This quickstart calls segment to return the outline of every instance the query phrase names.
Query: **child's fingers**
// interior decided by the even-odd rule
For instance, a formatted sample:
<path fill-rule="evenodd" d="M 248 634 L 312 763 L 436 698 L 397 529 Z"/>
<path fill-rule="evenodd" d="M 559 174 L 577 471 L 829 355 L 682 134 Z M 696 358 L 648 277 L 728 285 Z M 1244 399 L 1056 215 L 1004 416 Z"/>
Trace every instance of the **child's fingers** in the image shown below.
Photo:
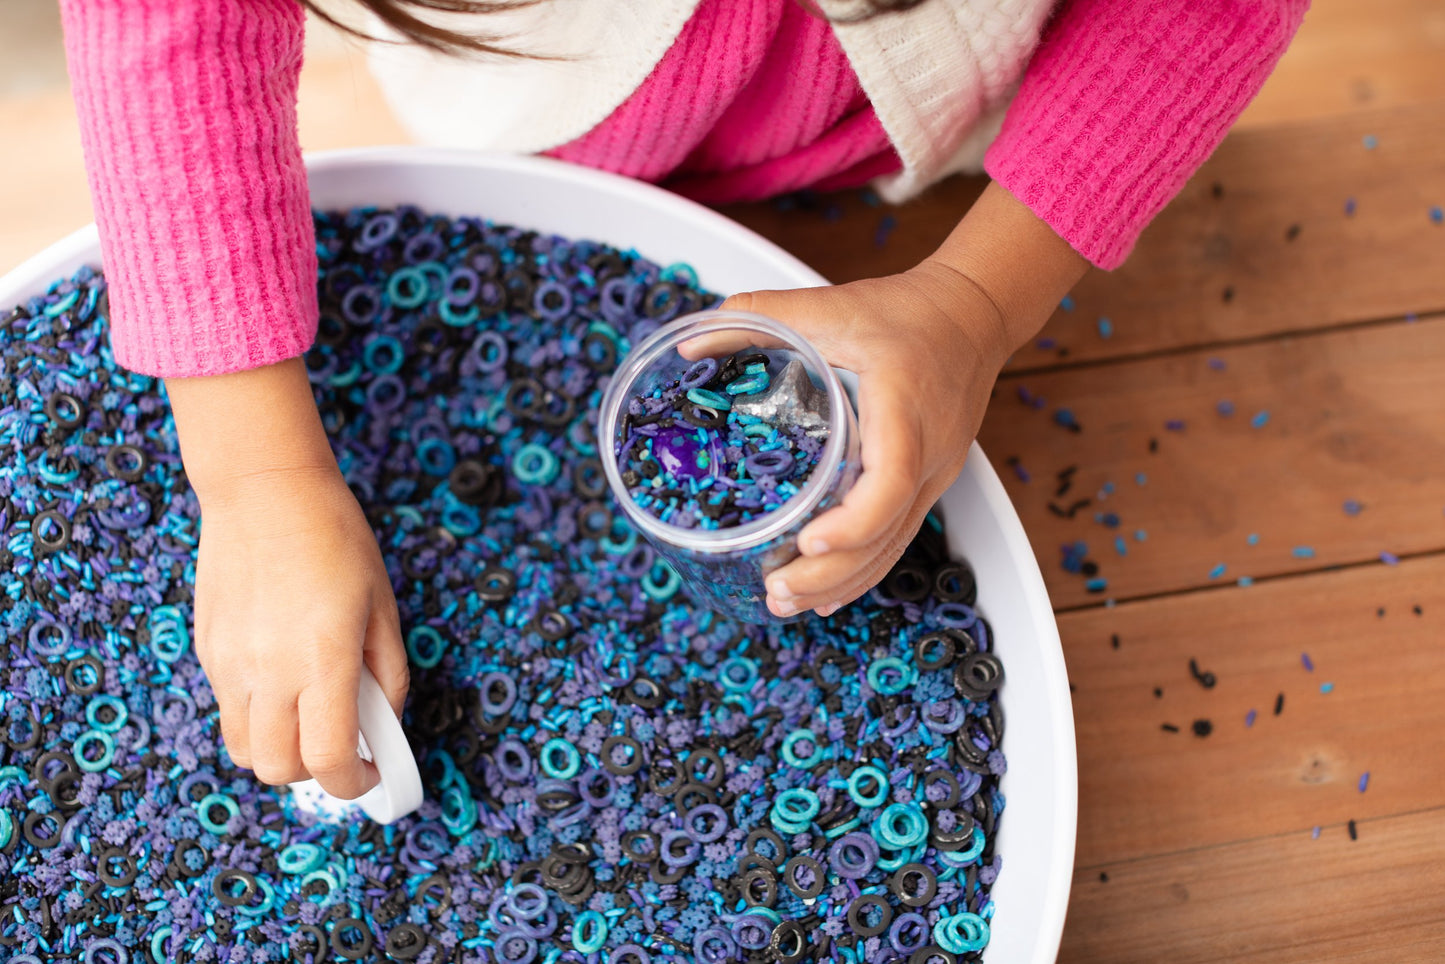
<path fill-rule="evenodd" d="M 366 664 L 380 685 L 396 715 L 400 718 L 409 686 L 409 668 L 407 655 L 402 639 L 397 609 L 389 585 L 383 584 L 378 587 L 368 620 L 364 648 Z"/>
<path fill-rule="evenodd" d="M 800 557 L 772 574 L 767 579 L 770 606 L 777 615 L 780 608 L 791 608 L 795 613 L 809 609 L 829 609 L 856 599 L 877 584 L 902 554 L 914 532 L 906 527 L 891 531 L 875 543 L 852 550 L 832 552 L 822 556 Z"/>
<path fill-rule="evenodd" d="M 304 779 L 307 775 L 298 745 L 298 719 L 296 703 L 293 698 L 257 694 L 250 702 L 250 734 L 253 744 L 251 767 L 258 780 L 269 785 L 278 786 Z"/>
<path fill-rule="evenodd" d="M 312 685 L 301 694 L 299 705 L 302 760 L 310 773 L 327 792 L 340 799 L 355 799 L 375 785 L 378 779 L 375 768 L 365 763 L 358 754 L 359 723 L 357 701 L 359 681 L 359 664 L 353 667 L 341 668 L 323 684 Z"/>
<path fill-rule="evenodd" d="M 903 385 L 865 380 L 860 389 L 862 474 L 840 504 L 808 524 L 799 535 L 799 549 L 804 555 L 815 556 L 835 551 L 859 549 L 874 543 L 895 527 L 915 502 L 921 479 L 922 440 L 916 414 L 905 398 Z"/>
<path fill-rule="evenodd" d="M 246 769 L 251 768 L 251 755 L 249 733 L 249 697 L 245 694 L 233 697 L 229 688 L 213 687 L 220 717 L 223 741 L 229 757 L 236 766 Z"/>
<path fill-rule="evenodd" d="M 833 288 L 821 287 L 780 291 L 758 291 L 735 294 L 722 303 L 719 309 L 757 313 L 773 318 L 795 329 L 834 365 L 853 370 L 858 369 L 848 351 L 850 344 L 837 336 L 843 321 L 831 307 L 836 299 Z M 734 331 L 725 331 L 692 339 L 679 345 L 679 353 L 691 360 L 706 357 L 716 357 L 753 348 L 781 348 L 783 343 L 767 336 Z"/>
<path fill-rule="evenodd" d="M 683 358 L 692 361 L 707 357 L 719 358 L 723 356 L 755 348 L 780 348 L 784 345 L 777 339 L 758 333 L 749 333 L 733 330 L 700 336 L 681 343 L 678 347 L 678 352 Z"/>
<path fill-rule="evenodd" d="M 770 575 L 767 581 L 768 592 L 767 603 L 771 612 L 780 617 L 788 617 L 805 610 L 845 603 L 866 591 L 866 585 L 853 595 L 846 594 L 852 582 L 860 580 L 860 572 L 872 571 L 879 553 L 871 548 L 833 553 L 821 557 L 801 557 Z"/>

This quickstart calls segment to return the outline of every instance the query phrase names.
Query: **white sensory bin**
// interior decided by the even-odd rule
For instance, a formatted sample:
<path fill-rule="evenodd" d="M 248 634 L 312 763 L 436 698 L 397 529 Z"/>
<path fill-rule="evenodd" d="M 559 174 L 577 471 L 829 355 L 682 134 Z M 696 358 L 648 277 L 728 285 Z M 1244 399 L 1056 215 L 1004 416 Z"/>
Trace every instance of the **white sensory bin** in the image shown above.
<path fill-rule="evenodd" d="M 996 907 L 986 964 L 1047 964 L 1057 957 L 1071 882 L 1077 807 L 1076 761 L 1071 701 L 1056 623 L 1034 555 L 1006 492 L 981 449 L 975 444 L 961 476 L 940 500 L 951 551 L 967 559 L 977 574 L 979 609 L 991 623 L 1007 677 L 999 695 L 1007 724 L 1003 744 L 1009 768 L 1001 787 L 1007 799 L 996 848 L 1004 866 L 991 893 Z M 595 240 L 638 252 L 659 263 L 686 262 L 696 269 L 702 286 L 717 292 L 824 285 L 826 280 L 778 247 L 713 211 L 645 184 L 543 158 L 492 156 L 430 148 L 379 148 L 316 154 L 308 159 L 313 206 L 322 209 L 410 204 L 448 216 L 477 216 L 573 238 Z M 363 729 L 384 779 L 366 802 L 378 819 L 395 818 L 420 803 L 421 785 L 401 733 L 377 688 L 369 701 L 362 692 Z M 93 225 L 74 233 L 0 278 L 0 306 L 22 303 L 85 264 L 100 265 L 99 241 Z"/>

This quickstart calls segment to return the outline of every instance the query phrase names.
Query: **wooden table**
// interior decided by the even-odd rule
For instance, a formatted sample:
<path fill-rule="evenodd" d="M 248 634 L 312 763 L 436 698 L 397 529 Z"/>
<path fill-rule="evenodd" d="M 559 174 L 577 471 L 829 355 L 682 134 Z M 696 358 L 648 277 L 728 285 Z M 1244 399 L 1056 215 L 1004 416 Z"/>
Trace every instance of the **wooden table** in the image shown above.
<path fill-rule="evenodd" d="M 1004 477 L 1033 542 L 1058 612 L 1074 694 L 1079 753 L 1080 815 L 1074 890 L 1061 958 L 1065 963 L 1445 962 L 1445 225 L 1431 223 L 1430 207 L 1445 204 L 1445 8 L 1436 0 L 1317 0 L 1292 50 L 1224 146 L 1147 233 L 1123 270 L 1088 277 L 1043 333 L 1044 342 L 1019 353 L 1001 378 L 980 439 Z M 963 212 L 981 185 L 957 179 L 898 211 L 868 206 L 856 193 L 783 212 L 768 204 L 727 211 L 791 249 L 836 282 L 904 268 L 928 252 Z M 0 272 L 90 217 L 68 94 L 60 90 L 0 102 L 0 130 L 25 148 L 0 154 Z M 403 140 L 357 60 L 324 43 L 309 50 L 300 110 L 303 142 L 313 149 Z M 1061 566 L 1060 545 L 1083 541 L 1108 588 L 1097 594 Z M 1208 690 L 1191 675 L 1190 660 L 1218 681 Z M 1071 411 L 1079 433 L 1055 424 L 1060 407 Z M 1048 507 L 1093 500 L 1063 519 Z M 1059 496 L 1058 473 L 1073 465 L 1071 490 Z"/>

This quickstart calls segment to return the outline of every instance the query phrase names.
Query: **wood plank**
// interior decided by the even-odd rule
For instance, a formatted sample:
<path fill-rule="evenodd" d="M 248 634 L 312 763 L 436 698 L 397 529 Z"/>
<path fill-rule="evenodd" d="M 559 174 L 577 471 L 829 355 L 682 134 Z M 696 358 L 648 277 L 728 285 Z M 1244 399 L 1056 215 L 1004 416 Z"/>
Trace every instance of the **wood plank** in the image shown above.
<path fill-rule="evenodd" d="M 7 143 L 23 143 L 25 148 L 0 151 L 0 275 L 57 240 L 93 220 L 74 109 L 68 90 L 63 87 L 0 99 L 0 131 L 6 132 Z"/>
<path fill-rule="evenodd" d="M 1234 133 L 1143 235 L 1130 260 L 1115 273 L 1091 272 L 1075 289 L 1073 311 L 1057 311 L 1035 345 L 1021 350 L 1010 363 L 1014 370 L 1136 355 L 1445 309 L 1445 226 L 1431 221 L 1430 209 L 1445 202 L 1445 100 Z M 857 192 L 818 198 L 790 208 L 772 203 L 723 207 L 723 212 L 769 237 L 836 282 L 904 270 L 931 252 L 962 216 L 985 183 L 977 178 L 954 178 L 900 208 L 870 207 Z M 1112 336 L 1101 337 L 1098 318 L 1110 318 Z M 1438 92 L 1445 92 L 1445 58 L 1441 58 Z M 897 224 L 882 240 L 880 230 L 888 218 Z M 1366 134 L 1379 140 L 1373 151 L 1363 147 Z M 1354 215 L 1344 212 L 1353 197 Z"/>
<path fill-rule="evenodd" d="M 1445 309 L 1445 225 L 1431 220 L 1431 208 L 1445 204 L 1445 99 L 1429 104 L 1235 133 L 1143 235 L 1131 259 L 1115 273 L 1091 272 L 1073 291 L 1074 311 L 1058 311 L 1041 335 L 1056 342 L 1053 348 L 1031 347 L 1015 355 L 1014 367 L 1116 357 L 1218 343 Z M 1112 337 L 1102 338 L 1096 323 L 1101 316 L 1112 320 Z M 1444 58 L 1438 90 L 1445 94 Z M 1374 149 L 1365 148 L 1366 136 L 1377 139 Z M 1355 204 L 1353 216 L 1345 212 L 1351 198 Z"/>
<path fill-rule="evenodd" d="M 1307 831 L 1141 861 L 1106 864 L 1107 882 L 1102 882 L 1095 867 L 1076 872 L 1059 964 L 1318 964 L 1435 964 L 1445 958 L 1445 808 L 1427 812 L 1358 822 L 1359 840 L 1351 842 L 1343 826 L 1331 826 L 1315 841 Z"/>
<path fill-rule="evenodd" d="M 1445 406 L 1441 406 L 1441 358 L 1445 356 L 1445 315 L 1401 322 L 1226 349 L 1002 380 L 986 416 L 979 439 L 999 469 L 1029 534 L 1056 607 L 1064 608 L 1235 581 L 1377 559 L 1382 551 L 1405 555 L 1445 548 Z M 1060 546 L 1084 540 L 1108 588 L 1091 594 L 1084 576 L 1063 571 Z M 1057 517 L 1048 506 L 1093 499 L 1071 519 Z M 1058 472 L 1077 465 L 1070 492 L 1056 498 Z M 1019 389 L 1044 398 L 1048 404 L 1038 411 L 1018 400 Z M 1070 432 L 1056 423 L 1061 408 L 1070 412 L 1082 431 Z M 1032 481 L 1024 482 L 1007 464 L 1015 456 Z M 1118 517 L 1118 529 L 1096 521 L 1109 512 Z M 1357 515 L 1346 514 L 1348 499 L 1364 505 Z M 1233 416 L 1218 414 L 1222 400 L 1234 405 Z M 1174 419 L 1182 420 L 1182 432 L 1165 428 Z M 1115 539 L 1122 539 L 1127 556 L 1118 555 Z"/>
<path fill-rule="evenodd" d="M 1445 761 L 1439 746 L 1445 727 L 1445 554 L 1390 566 L 1378 565 L 1279 580 L 1256 586 L 1188 594 L 1062 615 L 1059 623 L 1074 694 L 1080 797 L 1076 865 L 1091 868 L 1254 838 L 1415 811 L 1445 804 Z M 1217 681 L 1205 688 L 1191 673 L 1190 659 Z M 1209 720 L 1213 731 L 1201 738 L 1191 731 L 1195 720 Z M 1360 777 L 1370 772 L 1366 792 L 1359 791 Z M 1277 717 L 1273 706 L 1282 692 L 1285 700 Z M 1178 734 L 1161 729 L 1165 722 L 1180 727 Z"/>
<path fill-rule="evenodd" d="M 722 205 L 717 210 L 780 245 L 835 283 L 900 272 L 918 263 L 937 247 L 967 211 L 987 183 L 987 178 L 956 176 L 935 185 L 918 198 L 900 206 L 881 204 L 870 191 L 849 191 L 818 195 L 809 194 L 758 203 Z"/>
<path fill-rule="evenodd" d="M 1293 121 L 1341 115 L 1355 111 L 1425 103 L 1438 99 L 1445 86 L 1445 8 L 1435 0 L 1314 0 L 1292 44 L 1254 102 L 1245 111 L 1235 129 L 1252 128 Z"/>

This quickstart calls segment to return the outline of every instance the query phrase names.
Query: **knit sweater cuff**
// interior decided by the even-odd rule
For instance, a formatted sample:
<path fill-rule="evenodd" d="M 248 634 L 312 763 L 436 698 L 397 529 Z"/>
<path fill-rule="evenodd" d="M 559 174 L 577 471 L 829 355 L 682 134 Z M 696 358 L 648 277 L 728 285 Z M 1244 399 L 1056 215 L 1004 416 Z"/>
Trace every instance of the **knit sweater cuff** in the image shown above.
<path fill-rule="evenodd" d="M 1270 73 L 1302 20 L 1308 0 L 1231 0 L 1210 4 L 1168 3 L 1155 0 L 1068 0 L 1060 9 L 1033 58 L 1001 132 L 985 156 L 985 170 L 1095 265 L 1109 270 L 1122 264 L 1145 227 L 1209 156 Z"/>
<path fill-rule="evenodd" d="M 118 362 L 135 371 L 158 376 L 213 375 L 268 365 L 303 353 L 314 336 L 317 312 L 314 234 L 296 127 L 296 98 L 304 28 L 300 6 L 286 0 L 62 0 L 67 52 L 110 296 L 113 351 Z"/>

